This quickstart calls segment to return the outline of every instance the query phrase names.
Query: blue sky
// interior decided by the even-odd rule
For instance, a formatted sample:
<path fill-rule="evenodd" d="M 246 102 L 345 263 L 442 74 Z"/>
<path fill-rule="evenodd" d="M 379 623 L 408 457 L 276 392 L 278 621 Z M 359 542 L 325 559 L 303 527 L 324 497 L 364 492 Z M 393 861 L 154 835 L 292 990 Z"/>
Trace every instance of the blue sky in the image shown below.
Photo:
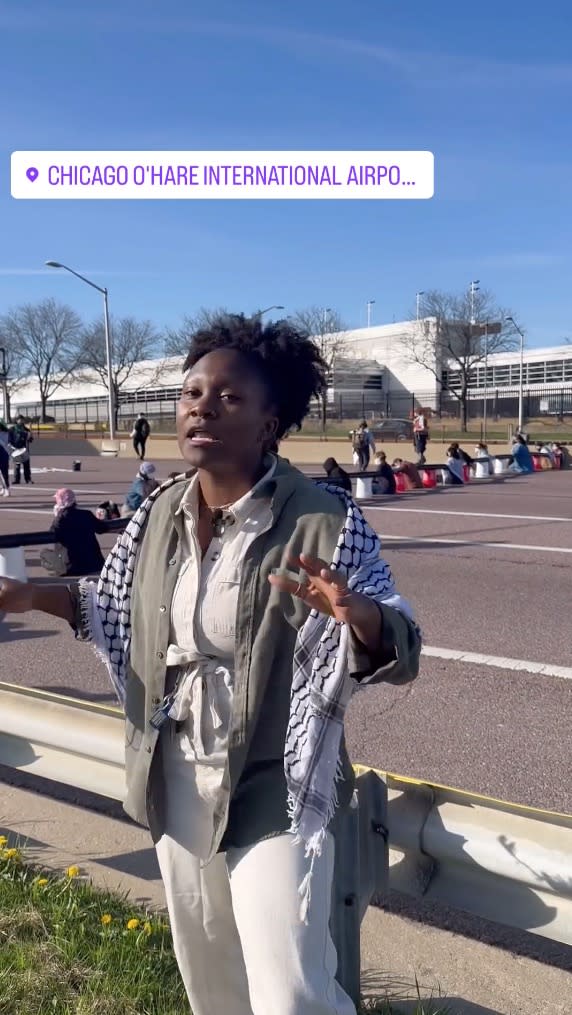
<path fill-rule="evenodd" d="M 565 1 L 483 0 L 476 6 L 449 0 L 419 2 L 292 0 L 286 5 L 230 0 L 101 1 L 89 7 L 70 0 L 0 2 L 3 100 L 0 110 L 0 313 L 22 302 L 53 296 L 73 306 L 88 320 L 101 312 L 96 294 L 68 275 L 41 268 L 46 258 L 61 260 L 109 288 L 112 313 L 152 319 L 158 327 L 174 326 L 201 306 L 225 306 L 247 312 L 279 302 L 292 312 L 311 303 L 336 308 L 350 327 L 365 325 L 366 300 L 375 299 L 374 324 L 404 319 L 414 306 L 416 290 L 460 291 L 476 278 L 512 311 L 527 333 L 527 346 L 556 344 L 572 333 L 571 288 L 572 72 L 570 11 Z M 9 158 L 13 149 L 282 150 L 428 149 L 435 153 L 436 193 L 431 201 L 17 201 L 10 197 Z"/>

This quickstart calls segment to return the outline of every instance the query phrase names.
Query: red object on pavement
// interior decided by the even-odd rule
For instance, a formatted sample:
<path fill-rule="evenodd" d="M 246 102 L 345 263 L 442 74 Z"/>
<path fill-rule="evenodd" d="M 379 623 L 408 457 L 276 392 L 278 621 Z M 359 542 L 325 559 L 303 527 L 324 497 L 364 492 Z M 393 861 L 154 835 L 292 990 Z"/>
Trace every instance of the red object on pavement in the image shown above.
<path fill-rule="evenodd" d="M 433 488 L 437 486 L 436 470 L 432 469 L 430 470 L 422 470 L 421 475 L 422 483 L 424 487 L 429 488 Z"/>
<path fill-rule="evenodd" d="M 532 459 L 534 471 L 542 471 L 542 462 L 541 457 L 537 454 L 532 454 Z"/>
<path fill-rule="evenodd" d="M 463 467 L 464 481 L 466 483 L 470 482 L 470 468 L 466 463 Z"/>
<path fill-rule="evenodd" d="M 399 493 L 406 492 L 408 488 L 407 480 L 406 476 L 402 473 L 395 473 L 396 488 L 396 492 Z"/>

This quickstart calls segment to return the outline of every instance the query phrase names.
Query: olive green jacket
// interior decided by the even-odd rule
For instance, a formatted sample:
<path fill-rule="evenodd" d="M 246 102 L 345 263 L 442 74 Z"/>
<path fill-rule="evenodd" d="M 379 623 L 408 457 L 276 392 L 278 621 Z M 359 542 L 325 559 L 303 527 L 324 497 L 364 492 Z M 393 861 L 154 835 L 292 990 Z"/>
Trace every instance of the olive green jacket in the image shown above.
<path fill-rule="evenodd" d="M 271 496 L 273 526 L 251 544 L 243 561 L 236 622 L 235 680 L 227 762 L 220 799 L 215 815 L 212 853 L 230 846 L 243 846 L 288 828 L 284 763 L 285 738 L 289 719 L 294 647 L 298 631 L 309 615 L 307 606 L 268 583 L 271 570 L 286 566 L 287 550 L 297 555 L 304 552 L 331 563 L 346 513 L 342 500 L 319 487 L 281 458 L 263 494 Z M 132 641 L 126 689 L 126 812 L 139 823 L 149 827 L 155 843 L 164 831 L 164 780 L 161 757 L 162 736 L 150 724 L 151 716 L 169 689 L 166 685 L 166 658 L 169 641 L 171 603 L 182 558 L 183 518 L 176 513 L 187 484 L 181 482 L 162 494 L 153 505 L 139 552 L 132 592 Z M 421 640 L 416 625 L 392 608 L 380 605 L 383 621 L 379 650 L 373 658 L 350 632 L 349 666 L 351 675 L 361 682 L 406 683 L 418 674 Z M 343 780 L 338 787 L 339 808 L 347 807 L 353 791 L 353 772 L 342 741 Z"/>

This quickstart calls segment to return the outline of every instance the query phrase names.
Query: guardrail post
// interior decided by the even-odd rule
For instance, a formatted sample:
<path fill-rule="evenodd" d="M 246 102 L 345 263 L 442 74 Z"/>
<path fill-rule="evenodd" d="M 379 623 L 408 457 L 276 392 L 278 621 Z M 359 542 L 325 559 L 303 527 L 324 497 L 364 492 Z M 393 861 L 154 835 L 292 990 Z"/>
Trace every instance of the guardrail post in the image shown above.
<path fill-rule="evenodd" d="M 334 820 L 333 831 L 336 846 L 330 927 L 338 958 L 337 980 L 358 1007 L 360 999 L 360 925 L 371 901 L 387 894 L 389 879 L 387 828 L 387 788 L 385 783 L 376 773 L 369 771 L 358 777 L 356 782 L 357 805 Z"/>

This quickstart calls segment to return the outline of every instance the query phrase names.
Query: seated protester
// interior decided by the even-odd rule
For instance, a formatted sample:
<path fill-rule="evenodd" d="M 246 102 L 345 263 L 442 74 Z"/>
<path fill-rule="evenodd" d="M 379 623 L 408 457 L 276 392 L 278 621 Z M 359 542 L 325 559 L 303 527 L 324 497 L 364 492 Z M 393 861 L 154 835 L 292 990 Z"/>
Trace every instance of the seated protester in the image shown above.
<path fill-rule="evenodd" d="M 475 474 L 477 478 L 483 478 L 493 473 L 493 465 L 492 458 L 489 452 L 487 444 L 483 442 L 479 442 L 475 448 Z"/>
<path fill-rule="evenodd" d="M 449 446 L 454 449 L 458 452 L 461 459 L 464 465 L 471 466 L 474 464 L 473 458 L 466 452 L 461 448 L 458 442 L 454 442 Z"/>
<path fill-rule="evenodd" d="M 115 520 L 120 518 L 120 511 L 118 505 L 112 501 L 105 501 L 98 505 L 95 515 L 98 520 L 105 521 Z"/>
<path fill-rule="evenodd" d="M 392 463 L 392 467 L 394 474 L 401 473 L 407 476 L 413 487 L 419 489 L 423 487 L 421 477 L 418 469 L 413 463 L 397 458 Z"/>
<path fill-rule="evenodd" d="M 509 466 L 509 471 L 519 474 L 528 473 L 532 473 L 534 468 L 531 454 L 524 437 L 518 433 L 513 439 L 513 446 L 511 450 L 512 456 L 512 462 Z"/>
<path fill-rule="evenodd" d="M 373 476 L 372 491 L 375 494 L 385 494 L 394 495 L 396 491 L 395 473 L 388 463 L 384 452 L 380 452 L 375 455 L 374 462 L 375 467 Z"/>
<path fill-rule="evenodd" d="M 53 549 L 44 550 L 40 555 L 41 563 L 48 572 L 57 576 L 80 576 L 99 573 L 103 569 L 104 558 L 95 533 L 105 532 L 102 522 L 89 510 L 79 509 L 74 491 L 63 487 L 55 493 L 54 520 L 50 528 L 54 535 L 55 545 Z"/>
<path fill-rule="evenodd" d="M 147 462 L 143 462 L 121 508 L 121 517 L 129 517 L 134 514 L 149 496 L 160 484 L 153 478 L 156 471 L 155 466 L 151 463 Z"/>
<path fill-rule="evenodd" d="M 546 443 L 541 443 L 537 445 L 537 450 L 539 454 L 547 456 L 553 468 L 556 464 L 556 457 L 553 451 L 551 446 Z"/>
<path fill-rule="evenodd" d="M 341 467 L 333 457 L 330 457 L 324 461 L 323 466 L 329 481 L 340 487 L 351 495 L 352 493 L 352 485 L 351 478 L 347 472 Z"/>
<path fill-rule="evenodd" d="M 463 485 L 465 481 L 464 474 L 464 462 L 458 445 L 453 444 L 448 448 L 447 455 L 447 459 L 446 463 L 450 473 L 450 478 L 452 485 Z"/>

